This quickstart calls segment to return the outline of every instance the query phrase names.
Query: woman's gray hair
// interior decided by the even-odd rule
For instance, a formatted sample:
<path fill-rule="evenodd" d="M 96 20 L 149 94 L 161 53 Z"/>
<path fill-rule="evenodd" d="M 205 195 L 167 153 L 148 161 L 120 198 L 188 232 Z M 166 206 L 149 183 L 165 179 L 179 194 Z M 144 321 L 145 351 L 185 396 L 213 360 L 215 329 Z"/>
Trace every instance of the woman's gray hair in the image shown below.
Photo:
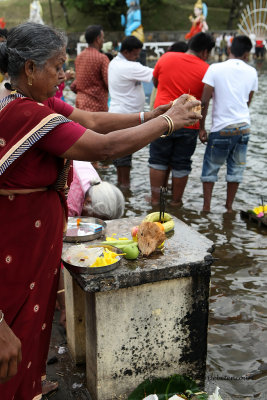
<path fill-rule="evenodd" d="M 121 218 L 124 213 L 125 201 L 123 193 L 114 185 L 110 183 L 103 181 L 91 181 L 91 186 L 87 192 L 86 191 L 85 198 L 89 195 L 91 199 L 91 203 L 90 207 L 93 214 L 101 216 L 101 218 L 110 220 L 113 219 Z"/>
<path fill-rule="evenodd" d="M 42 68 L 45 62 L 67 45 L 67 38 L 64 33 L 48 26 L 31 22 L 26 22 L 11 29 L 8 33 L 7 41 L 0 43 L 0 68 L 1 72 L 6 73 L 6 71 L 11 79 L 18 77 L 26 61 L 31 60 L 35 63 L 37 67 Z"/>

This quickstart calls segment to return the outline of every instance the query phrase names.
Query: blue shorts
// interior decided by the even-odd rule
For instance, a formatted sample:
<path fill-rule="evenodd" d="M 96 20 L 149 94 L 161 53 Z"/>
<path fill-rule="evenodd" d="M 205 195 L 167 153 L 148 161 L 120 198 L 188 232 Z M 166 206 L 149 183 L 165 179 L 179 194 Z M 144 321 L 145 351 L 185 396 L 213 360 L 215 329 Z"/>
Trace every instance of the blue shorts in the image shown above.
<path fill-rule="evenodd" d="M 172 177 L 178 178 L 186 176 L 190 174 L 192 168 L 191 167 L 192 162 L 191 159 L 196 147 L 198 134 L 199 130 L 184 128 L 173 132 L 173 134 L 167 137 L 157 139 L 150 144 L 150 148 L 149 167 L 158 170 L 167 170 L 169 166 L 172 168 Z"/>
<path fill-rule="evenodd" d="M 132 155 L 129 155 L 113 160 L 113 164 L 117 167 L 131 167 L 132 165 Z"/>
<path fill-rule="evenodd" d="M 246 164 L 246 159 L 247 147 L 249 139 L 249 125 L 245 125 L 240 128 L 229 129 L 225 128 L 225 129 L 217 132 L 213 132 L 209 135 L 208 142 L 204 156 L 201 180 L 203 182 L 216 182 L 218 179 L 217 175 L 222 165 L 226 162 L 227 166 L 226 182 L 241 182 Z"/>

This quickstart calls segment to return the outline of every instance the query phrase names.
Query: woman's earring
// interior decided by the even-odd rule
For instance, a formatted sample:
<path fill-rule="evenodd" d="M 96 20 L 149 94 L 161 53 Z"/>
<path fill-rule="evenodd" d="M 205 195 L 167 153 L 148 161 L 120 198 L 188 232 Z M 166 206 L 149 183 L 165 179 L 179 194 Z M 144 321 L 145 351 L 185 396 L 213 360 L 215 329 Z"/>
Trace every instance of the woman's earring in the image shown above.
<path fill-rule="evenodd" d="M 32 78 L 30 77 L 28 77 L 28 85 L 31 86 L 32 86 Z"/>

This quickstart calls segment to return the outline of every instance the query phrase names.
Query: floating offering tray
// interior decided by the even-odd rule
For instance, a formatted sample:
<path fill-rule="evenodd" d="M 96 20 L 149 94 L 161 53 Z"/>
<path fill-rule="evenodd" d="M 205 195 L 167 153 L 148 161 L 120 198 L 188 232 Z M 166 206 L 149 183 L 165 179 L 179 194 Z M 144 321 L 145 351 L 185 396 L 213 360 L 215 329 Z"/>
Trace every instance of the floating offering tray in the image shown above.
<path fill-rule="evenodd" d="M 258 217 L 250 211 L 244 212 L 246 211 L 241 210 L 240 212 L 241 216 L 242 217 L 257 224 L 259 228 L 260 227 L 263 228 L 267 228 L 267 216 L 259 217 Z"/>

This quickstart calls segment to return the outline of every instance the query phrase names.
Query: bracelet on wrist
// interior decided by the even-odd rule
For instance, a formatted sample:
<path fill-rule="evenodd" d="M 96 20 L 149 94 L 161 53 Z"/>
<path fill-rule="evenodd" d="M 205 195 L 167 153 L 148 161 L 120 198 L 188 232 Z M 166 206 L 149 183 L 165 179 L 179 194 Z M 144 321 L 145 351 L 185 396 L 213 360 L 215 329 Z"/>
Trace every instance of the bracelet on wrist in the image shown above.
<path fill-rule="evenodd" d="M 166 137 L 171 135 L 173 133 L 174 129 L 174 123 L 172 119 L 168 115 L 164 114 L 165 115 L 161 115 L 159 116 L 163 118 L 167 121 L 168 125 L 168 130 L 165 134 L 161 135 L 161 137 L 166 138 Z"/>
<path fill-rule="evenodd" d="M 4 314 L 2 310 L 1 311 L 0 323 L 2 323 L 4 319 Z"/>
<path fill-rule="evenodd" d="M 144 123 L 145 122 L 144 113 L 145 112 L 140 112 L 139 115 L 139 120 L 140 124 Z"/>

